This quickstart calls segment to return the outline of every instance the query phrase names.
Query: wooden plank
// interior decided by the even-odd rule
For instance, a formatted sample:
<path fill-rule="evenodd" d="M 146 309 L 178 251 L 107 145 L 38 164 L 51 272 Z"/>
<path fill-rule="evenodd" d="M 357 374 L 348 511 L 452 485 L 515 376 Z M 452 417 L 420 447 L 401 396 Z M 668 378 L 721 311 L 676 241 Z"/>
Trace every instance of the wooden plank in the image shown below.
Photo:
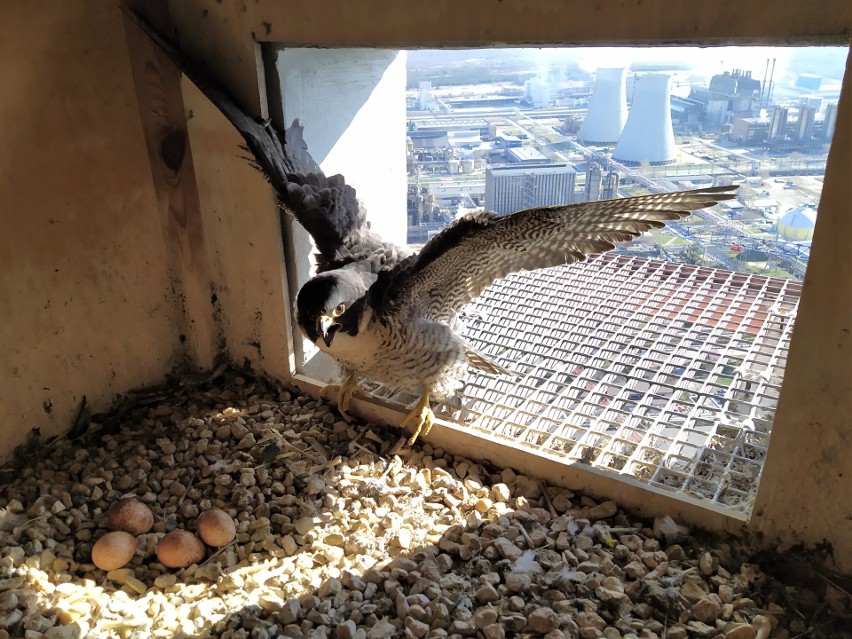
<path fill-rule="evenodd" d="M 131 65 L 159 211 L 164 224 L 169 266 L 175 276 L 174 287 L 178 289 L 185 321 L 182 330 L 187 356 L 193 364 L 203 368 L 212 366 L 215 356 L 224 346 L 222 327 L 215 325 L 220 318 L 211 288 L 211 276 L 192 155 L 190 150 L 179 73 L 171 63 L 125 14 L 124 20 Z M 152 23 L 163 26 L 169 23 L 166 2 L 139 3 L 134 9 L 144 13 Z"/>
<path fill-rule="evenodd" d="M 558 0 L 435 0 L 428 2 L 325 0 L 260 0 L 250 3 L 231 3 L 212 0 L 170 0 L 170 11 L 184 50 L 207 63 L 212 72 L 238 95 L 247 111 L 260 115 L 266 112 L 259 88 L 262 71 L 254 49 L 257 42 L 277 42 L 289 46 L 327 46 L 340 47 L 379 46 L 396 48 L 530 46 L 672 45 L 685 44 L 848 44 L 852 23 L 852 1 L 832 0 L 817 3 L 806 0 L 762 0 L 734 5 L 713 0 L 647 0 L 627 3 L 620 0 L 576 1 Z"/>

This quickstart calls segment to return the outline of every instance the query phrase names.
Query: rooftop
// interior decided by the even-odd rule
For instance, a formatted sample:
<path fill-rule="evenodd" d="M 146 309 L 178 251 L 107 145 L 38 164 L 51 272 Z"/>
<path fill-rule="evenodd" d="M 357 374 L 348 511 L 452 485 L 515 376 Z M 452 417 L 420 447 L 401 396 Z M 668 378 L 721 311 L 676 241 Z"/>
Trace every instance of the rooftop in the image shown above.
<path fill-rule="evenodd" d="M 515 162 L 524 163 L 534 162 L 543 163 L 548 162 L 547 157 L 537 149 L 531 146 L 525 146 L 508 149 L 509 156 L 512 156 Z"/>
<path fill-rule="evenodd" d="M 493 174 L 506 175 L 524 175 L 532 172 L 539 173 L 574 173 L 576 172 L 568 163 L 563 163 L 539 162 L 539 163 L 508 164 L 502 165 L 496 165 L 489 167 L 488 171 Z"/>

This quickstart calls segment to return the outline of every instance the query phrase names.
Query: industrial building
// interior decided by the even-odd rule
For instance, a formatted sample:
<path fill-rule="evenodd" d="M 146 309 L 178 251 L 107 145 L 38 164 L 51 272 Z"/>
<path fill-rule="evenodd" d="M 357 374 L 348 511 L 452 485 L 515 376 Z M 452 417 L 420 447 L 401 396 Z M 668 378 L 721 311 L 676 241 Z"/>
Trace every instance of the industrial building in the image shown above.
<path fill-rule="evenodd" d="M 542 163 L 518 166 L 494 166 L 486 169 L 485 196 L 485 209 L 502 214 L 536 206 L 546 206 L 572 203 L 577 172 L 567 163 Z"/>
<path fill-rule="evenodd" d="M 816 110 L 813 106 L 801 105 L 799 109 L 798 121 L 796 127 L 796 140 L 800 142 L 805 142 L 812 138 L 815 119 Z"/>
<path fill-rule="evenodd" d="M 712 76 L 708 87 L 693 87 L 690 92 L 689 98 L 703 104 L 705 108 L 705 114 L 703 125 L 707 130 L 718 130 L 723 124 L 727 124 L 737 117 L 749 117 L 753 115 L 753 106 L 759 98 L 761 91 L 761 83 L 752 77 L 751 71 L 734 70 Z"/>
<path fill-rule="evenodd" d="M 824 140 L 830 141 L 833 137 L 837 121 L 837 103 L 831 103 L 826 106 L 825 112 L 823 120 L 822 136 Z"/>
<path fill-rule="evenodd" d="M 620 179 L 617 171 L 604 171 L 599 163 L 592 163 L 587 169 L 584 189 L 583 194 L 585 201 L 593 201 L 611 199 L 618 197 L 618 187 Z"/>
<path fill-rule="evenodd" d="M 774 108 L 770 124 L 768 138 L 770 142 L 783 138 L 784 136 L 789 114 L 788 108 L 784 106 L 778 105 Z"/>

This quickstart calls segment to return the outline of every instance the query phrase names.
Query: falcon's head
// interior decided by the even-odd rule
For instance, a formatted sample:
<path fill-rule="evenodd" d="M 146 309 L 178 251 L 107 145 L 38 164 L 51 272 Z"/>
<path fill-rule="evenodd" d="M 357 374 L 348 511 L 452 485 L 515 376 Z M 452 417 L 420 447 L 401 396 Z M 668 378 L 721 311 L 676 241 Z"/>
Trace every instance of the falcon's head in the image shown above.
<path fill-rule="evenodd" d="M 296 302 L 296 320 L 301 331 L 315 344 L 321 339 L 326 348 L 330 348 L 336 334 L 341 331 L 354 336 L 358 331 L 358 323 L 364 303 L 364 297 L 369 284 L 364 281 L 360 274 L 341 269 L 320 274 L 308 281 L 299 291 Z"/>

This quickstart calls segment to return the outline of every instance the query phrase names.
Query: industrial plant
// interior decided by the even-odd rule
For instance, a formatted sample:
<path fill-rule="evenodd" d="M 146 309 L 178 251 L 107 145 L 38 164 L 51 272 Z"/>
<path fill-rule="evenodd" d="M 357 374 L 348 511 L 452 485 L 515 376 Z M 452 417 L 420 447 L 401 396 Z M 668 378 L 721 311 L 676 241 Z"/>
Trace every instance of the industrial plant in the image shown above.
<path fill-rule="evenodd" d="M 455 218 L 471 211 L 486 209 L 502 214 L 525 208 L 612 198 L 719 184 L 740 184 L 739 199 L 704 211 L 619 249 L 621 253 L 796 280 L 804 279 L 828 148 L 836 125 L 839 83 L 811 73 L 781 79 L 774 59 L 767 59 L 762 76 L 736 67 L 702 78 L 663 65 L 603 66 L 580 78 L 538 69 L 524 79 L 493 83 L 441 85 L 438 81 L 420 81 L 408 91 L 408 242 L 421 244 Z"/>

